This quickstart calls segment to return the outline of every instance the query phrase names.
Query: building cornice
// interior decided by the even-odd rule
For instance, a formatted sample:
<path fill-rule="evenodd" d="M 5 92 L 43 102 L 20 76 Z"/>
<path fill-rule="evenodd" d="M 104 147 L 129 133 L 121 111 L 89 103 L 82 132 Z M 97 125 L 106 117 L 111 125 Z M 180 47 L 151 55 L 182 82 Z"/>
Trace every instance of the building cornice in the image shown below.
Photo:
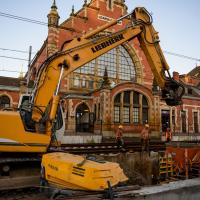
<path fill-rule="evenodd" d="M 67 99 L 76 99 L 89 100 L 93 99 L 95 97 L 90 96 L 86 96 L 74 94 L 67 94 L 69 95 L 64 95 L 64 97 L 62 98 Z"/>
<path fill-rule="evenodd" d="M 11 86 L 0 85 L 0 90 L 14 91 L 15 91 L 19 92 L 20 90 L 20 88 L 19 87 Z"/>

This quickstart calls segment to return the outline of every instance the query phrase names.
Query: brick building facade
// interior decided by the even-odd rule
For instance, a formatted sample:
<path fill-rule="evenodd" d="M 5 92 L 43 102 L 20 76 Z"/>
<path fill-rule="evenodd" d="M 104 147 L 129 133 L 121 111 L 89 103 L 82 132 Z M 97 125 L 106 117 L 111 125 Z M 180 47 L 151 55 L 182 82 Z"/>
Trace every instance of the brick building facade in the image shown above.
<path fill-rule="evenodd" d="M 200 92 L 198 88 L 200 78 L 192 74 L 181 76 L 177 73 L 173 75 L 175 79 L 185 84 L 186 89 L 186 93 L 183 98 L 183 106 L 169 107 L 161 100 L 159 91 L 153 81 L 153 75 L 147 60 L 136 38 L 110 51 L 80 68 L 63 78 L 60 93 L 62 97 L 66 124 L 64 142 L 76 142 L 93 140 L 98 141 L 102 136 L 107 137 L 114 137 L 114 132 L 119 123 L 124 126 L 125 137 L 134 137 L 139 135 L 143 125 L 147 121 L 150 125 L 153 136 L 160 137 L 160 133 L 169 125 L 174 132 L 180 135 L 180 133 L 190 134 L 199 133 L 200 129 L 199 125 L 200 115 Z M 75 13 L 73 8 L 70 17 L 59 25 L 59 15 L 55 0 L 48 15 L 48 34 L 47 38 L 33 61 L 30 69 L 31 79 L 34 80 L 38 69 L 42 62 L 54 53 L 61 49 L 64 42 L 73 38 L 83 35 L 89 31 L 93 30 L 111 20 L 116 19 L 127 13 L 127 7 L 124 0 L 93 0 L 89 1 L 84 1 L 81 9 Z M 128 21 L 124 21 L 107 30 L 104 34 L 114 32 L 125 27 Z"/>
<path fill-rule="evenodd" d="M 75 135 L 84 132 L 89 132 L 95 134 L 101 134 L 104 136 L 114 136 L 114 130 L 119 124 L 123 124 L 126 136 L 135 136 L 139 134 L 143 124 L 147 121 L 150 125 L 152 130 L 152 135 L 159 136 L 161 131 L 165 129 L 166 126 L 170 126 L 176 133 L 185 132 L 196 132 L 198 128 L 194 128 L 194 119 L 199 122 L 200 109 L 199 105 L 200 101 L 198 94 L 196 97 L 187 93 L 184 97 L 184 106 L 170 108 L 161 100 L 159 92 L 152 92 L 153 82 L 153 76 L 150 67 L 137 39 L 122 45 L 89 63 L 72 73 L 63 79 L 60 92 L 63 96 L 65 100 L 66 130 L 66 134 Z M 82 35 L 114 19 L 116 19 L 127 13 L 127 7 L 124 0 L 93 0 L 89 1 L 84 1 L 81 10 L 75 12 L 73 7 L 69 18 L 59 25 L 59 16 L 55 0 L 48 15 L 48 22 L 49 26 L 47 39 L 43 45 L 32 65 L 32 72 L 36 72 L 42 61 L 60 49 L 65 41 Z M 109 32 L 115 32 L 125 27 L 128 22 L 124 21 L 106 31 Z M 104 77 L 105 70 L 107 70 L 107 74 L 110 84 L 108 87 L 101 87 Z M 190 83 L 186 81 L 182 76 L 179 80 L 189 87 Z"/>
<path fill-rule="evenodd" d="M 85 133 L 93 133 L 93 135 L 114 136 L 114 130 L 119 124 L 123 124 L 126 136 L 131 136 L 139 134 L 143 124 L 147 121 L 151 126 L 153 134 L 158 135 L 160 129 L 159 125 L 160 121 L 158 113 L 159 111 L 159 103 L 155 105 L 154 101 L 159 100 L 158 96 L 152 94 L 151 89 L 152 88 L 153 76 L 149 65 L 140 47 L 138 40 L 134 40 L 112 50 L 89 63 L 65 77 L 62 82 L 62 87 L 60 92 L 65 100 L 66 134 L 75 135 Z M 127 8 L 123 0 L 108 1 L 104 0 L 93 0 L 88 2 L 84 0 L 82 9 L 75 13 L 73 8 L 69 18 L 59 25 L 59 16 L 56 5 L 54 1 L 48 16 L 48 20 L 49 26 L 47 39 L 40 50 L 31 67 L 33 77 L 34 79 L 34 72 L 36 72 L 42 61 L 60 49 L 65 41 L 84 34 L 112 20 L 127 14 Z M 109 29 L 105 34 L 117 31 L 125 27 L 128 21 L 124 21 Z M 107 87 L 101 87 L 104 81 L 106 69 L 110 85 Z"/>

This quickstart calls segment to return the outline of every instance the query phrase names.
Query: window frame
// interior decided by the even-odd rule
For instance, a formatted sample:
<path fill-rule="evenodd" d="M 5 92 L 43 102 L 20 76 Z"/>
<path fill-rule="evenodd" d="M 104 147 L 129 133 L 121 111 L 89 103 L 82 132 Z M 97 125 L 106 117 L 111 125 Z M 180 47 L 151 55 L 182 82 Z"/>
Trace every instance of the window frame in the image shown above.
<path fill-rule="evenodd" d="M 11 105 L 11 100 L 9 96 L 4 94 L 0 96 L 0 109 L 9 108 Z"/>

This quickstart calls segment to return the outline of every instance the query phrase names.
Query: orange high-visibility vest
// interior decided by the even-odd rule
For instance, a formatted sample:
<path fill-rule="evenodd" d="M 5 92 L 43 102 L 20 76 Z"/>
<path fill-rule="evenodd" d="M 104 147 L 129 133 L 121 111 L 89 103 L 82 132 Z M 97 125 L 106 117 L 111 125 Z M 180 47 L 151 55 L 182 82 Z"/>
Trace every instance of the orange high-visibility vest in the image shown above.
<path fill-rule="evenodd" d="M 123 131 L 119 129 L 117 129 L 116 134 L 116 140 L 118 138 L 122 138 L 123 134 Z"/>
<path fill-rule="evenodd" d="M 166 130 L 166 141 L 169 137 L 170 141 L 172 138 L 172 132 L 170 130 Z"/>

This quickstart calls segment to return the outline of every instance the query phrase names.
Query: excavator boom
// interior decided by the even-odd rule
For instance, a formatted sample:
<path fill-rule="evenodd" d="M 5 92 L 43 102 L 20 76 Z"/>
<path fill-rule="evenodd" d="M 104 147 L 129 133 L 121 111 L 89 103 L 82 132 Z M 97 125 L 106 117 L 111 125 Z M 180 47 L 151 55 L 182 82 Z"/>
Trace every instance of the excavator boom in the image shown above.
<path fill-rule="evenodd" d="M 181 104 L 181 98 L 184 92 L 184 87 L 179 83 L 172 79 L 169 73 L 169 67 L 165 59 L 159 44 L 159 37 L 152 24 L 151 16 L 145 8 L 136 8 L 133 12 L 117 20 L 115 20 L 81 37 L 73 39 L 72 41 L 64 45 L 63 49 L 52 56 L 42 65 L 38 74 L 33 101 L 32 119 L 37 122 L 39 122 L 50 104 L 53 94 L 55 94 L 55 90 L 59 88 L 58 84 L 61 78 L 60 74 L 62 67 L 64 70 L 64 74 L 65 76 L 80 67 L 116 47 L 137 37 L 145 54 L 155 78 L 162 91 L 162 96 L 168 105 L 173 106 Z M 107 34 L 103 36 L 97 35 L 108 29 L 119 22 L 121 20 L 129 20 L 131 23 L 126 27 L 118 32 Z M 51 112 L 55 114 L 55 111 Z"/>

